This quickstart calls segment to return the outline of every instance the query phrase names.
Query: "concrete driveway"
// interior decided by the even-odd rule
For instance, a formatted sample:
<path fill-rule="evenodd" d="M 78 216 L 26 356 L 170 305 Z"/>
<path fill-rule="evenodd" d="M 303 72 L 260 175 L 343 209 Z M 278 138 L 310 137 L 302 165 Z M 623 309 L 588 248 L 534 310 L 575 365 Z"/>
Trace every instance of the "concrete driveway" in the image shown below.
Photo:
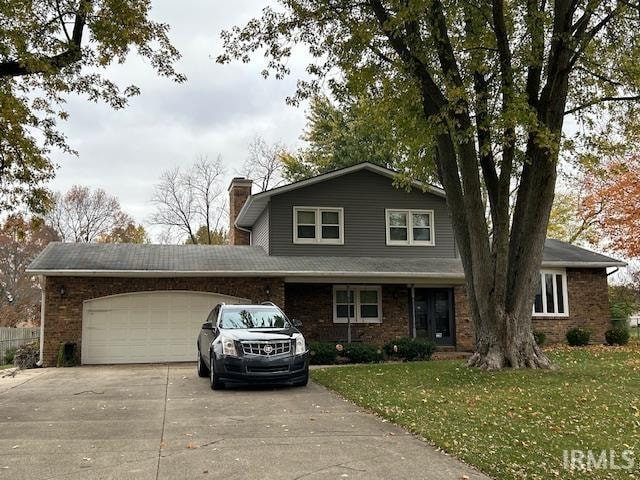
<path fill-rule="evenodd" d="M 117 366 L 38 370 L 21 373 L 15 379 L 0 379 L 0 478 L 16 479 L 214 479 L 402 479 L 477 479 L 486 478 L 460 462 L 439 452 L 402 430 L 371 415 L 358 411 L 356 407 L 315 384 L 299 388 L 238 389 L 216 392 L 210 390 L 207 379 L 197 378 L 194 365 L 170 365 Z"/>

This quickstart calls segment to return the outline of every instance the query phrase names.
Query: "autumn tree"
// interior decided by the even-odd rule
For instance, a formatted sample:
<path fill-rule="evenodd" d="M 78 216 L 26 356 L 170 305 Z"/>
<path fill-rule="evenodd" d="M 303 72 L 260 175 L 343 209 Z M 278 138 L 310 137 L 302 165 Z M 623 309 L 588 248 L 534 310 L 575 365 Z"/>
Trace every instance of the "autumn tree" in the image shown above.
<path fill-rule="evenodd" d="M 109 64 L 124 62 L 132 51 L 144 58 L 160 75 L 181 83 L 185 78 L 173 69 L 180 55 L 167 38 L 168 26 L 150 19 L 151 0 L 132 0 L 125 2 L 114 0 L 13 0 L 0 3 L 0 210 L 10 210 L 23 203 L 32 210 L 41 213 L 50 206 L 50 195 L 43 186 L 54 174 L 55 169 L 48 155 L 53 147 L 69 153 L 73 151 L 56 125 L 69 116 L 63 106 L 69 94 L 81 95 L 92 101 L 103 101 L 115 109 L 125 108 L 128 98 L 140 92 L 134 84 L 122 87 L 102 74 Z"/>
<path fill-rule="evenodd" d="M 547 237 L 564 241 L 573 244 L 587 243 L 595 246 L 599 244 L 602 236 L 598 227 L 604 208 L 603 198 L 597 202 L 591 203 L 587 208 L 585 201 L 589 194 L 584 188 L 585 177 L 581 175 L 579 179 L 570 182 L 562 192 L 556 192 L 551 212 L 547 233 Z"/>
<path fill-rule="evenodd" d="M 286 148 L 280 143 L 269 144 L 262 137 L 256 136 L 250 143 L 248 147 L 248 155 L 243 165 L 240 173 L 247 178 L 251 179 L 260 192 L 276 187 L 284 183 L 283 172 L 283 164 L 282 159 L 285 154 Z"/>
<path fill-rule="evenodd" d="M 476 349 L 468 365 L 489 369 L 508 367 L 548 368 L 550 363 L 532 336 L 531 316 L 551 206 L 553 202 L 559 152 L 570 145 L 562 141 L 565 116 L 572 115 L 580 126 L 607 117 L 607 128 L 585 128 L 579 146 L 592 149 L 604 143 L 588 142 L 589 135 L 600 134 L 599 140 L 610 140 L 608 133 L 624 134 L 624 126 L 638 118 L 640 92 L 639 45 L 640 17 L 635 3 L 624 0 L 527 0 L 478 2 L 474 0 L 365 0 L 356 3 L 345 0 L 280 0 L 278 8 L 264 7 L 261 17 L 222 33 L 225 51 L 217 60 L 223 63 L 233 60 L 251 61 L 254 52 L 263 51 L 268 60 L 262 74 L 287 75 L 294 44 L 304 44 L 310 53 L 309 76 L 298 81 L 298 89 L 289 101 L 295 103 L 318 93 L 324 84 L 336 98 L 363 97 L 397 130 L 420 139 L 426 153 L 423 160 L 397 163 L 406 176 L 431 168 L 445 189 L 456 240 L 465 274 Z"/>
<path fill-rule="evenodd" d="M 221 227 L 209 232 L 208 233 L 205 226 L 201 226 L 196 232 L 195 236 L 196 240 L 194 243 L 190 237 L 186 239 L 185 244 L 198 244 L 221 245 L 228 245 L 228 239 L 227 232 Z"/>
<path fill-rule="evenodd" d="M 226 193 L 223 182 L 224 170 L 220 156 L 214 161 L 203 156 L 186 169 L 178 167 L 161 173 L 160 181 L 156 186 L 151 201 L 157 210 L 151 217 L 151 223 L 165 227 L 165 237 L 171 237 L 175 232 L 191 244 L 214 244 L 220 240 L 216 232 L 222 231 L 222 226 L 226 220 Z M 201 228 L 203 233 L 199 234 Z"/>
<path fill-rule="evenodd" d="M 296 181 L 366 161 L 386 167 L 394 167 L 400 159 L 407 161 L 425 160 L 426 152 L 421 141 L 412 133 L 405 136 L 406 129 L 399 130 L 393 127 L 379 105 L 371 103 L 371 99 L 364 97 L 356 98 L 348 97 L 338 102 L 333 102 L 327 96 L 317 95 L 310 99 L 307 115 L 307 124 L 301 137 L 307 145 L 295 152 L 286 152 L 281 157 L 284 167 L 284 175 L 288 181 Z M 434 175 L 429 175 L 421 180 L 431 180 Z"/>
<path fill-rule="evenodd" d="M 121 242 L 138 243 L 145 240 L 144 227 L 135 224 L 134 219 L 122 210 L 118 199 L 101 189 L 92 190 L 84 186 L 75 185 L 64 194 L 58 192 L 54 196 L 54 206 L 47 215 L 47 223 L 55 230 L 62 241 L 69 242 Z"/>
<path fill-rule="evenodd" d="M 606 162 L 600 169 L 600 173 L 586 177 L 583 188 L 586 193 L 580 206 L 584 216 L 592 216 L 595 220 L 601 243 L 609 249 L 619 252 L 627 257 L 636 258 L 640 257 L 640 156 L 636 155 L 623 160 L 617 159 Z"/>
<path fill-rule="evenodd" d="M 132 219 L 126 219 L 124 222 L 118 221 L 116 226 L 108 233 L 98 237 L 97 242 L 102 243 L 126 243 L 141 244 L 150 243 L 150 238 L 144 226 L 140 224 L 136 224 Z"/>
<path fill-rule="evenodd" d="M 25 273 L 27 267 L 35 257 L 45 248 L 48 243 L 60 239 L 55 231 L 41 220 L 33 218 L 28 220 L 19 215 L 8 216 L 0 228 L 0 326 L 14 326 L 22 322 L 38 324 L 39 320 L 40 290 L 36 281 L 32 276 Z"/>

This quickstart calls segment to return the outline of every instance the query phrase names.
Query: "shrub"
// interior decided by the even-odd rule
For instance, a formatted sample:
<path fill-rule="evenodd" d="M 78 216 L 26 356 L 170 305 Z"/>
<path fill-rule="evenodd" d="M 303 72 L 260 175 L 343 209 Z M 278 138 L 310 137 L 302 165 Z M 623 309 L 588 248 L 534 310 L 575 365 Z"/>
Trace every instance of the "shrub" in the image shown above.
<path fill-rule="evenodd" d="M 21 369 L 26 369 L 35 368 L 37 363 L 39 359 L 39 346 L 37 342 L 32 342 L 23 345 L 17 348 L 14 358 L 14 365 Z"/>
<path fill-rule="evenodd" d="M 535 341 L 538 346 L 543 346 L 546 341 L 546 335 L 544 332 L 538 331 L 534 331 L 533 333 Z"/>
<path fill-rule="evenodd" d="M 380 362 L 382 359 L 382 350 L 375 346 L 362 343 L 353 343 L 344 345 L 343 355 L 348 359 L 350 363 L 369 363 Z"/>
<path fill-rule="evenodd" d="M 588 344 L 590 339 L 591 333 L 587 330 L 579 327 L 575 327 L 566 332 L 566 336 L 567 342 L 572 346 L 583 346 Z"/>
<path fill-rule="evenodd" d="M 394 357 L 409 361 L 420 360 L 429 360 L 434 352 L 435 350 L 435 344 L 429 340 L 421 339 L 416 339 L 408 337 L 398 339 L 388 342 L 384 347 L 385 353 L 390 357 Z"/>
<path fill-rule="evenodd" d="M 2 364 L 13 364 L 14 358 L 16 352 L 16 348 L 15 347 L 11 347 L 5 351 L 4 358 Z"/>
<path fill-rule="evenodd" d="M 72 342 L 66 342 L 60 344 L 57 360 L 57 367 L 72 367 L 77 365 L 77 345 Z"/>
<path fill-rule="evenodd" d="M 328 365 L 335 364 L 336 362 L 338 352 L 337 352 L 335 343 L 327 342 L 314 341 L 309 343 L 310 364 L 319 365 Z"/>
<path fill-rule="evenodd" d="M 605 336 L 606 342 L 610 345 L 626 345 L 629 341 L 630 333 L 628 328 L 620 327 L 615 327 L 605 332 Z"/>

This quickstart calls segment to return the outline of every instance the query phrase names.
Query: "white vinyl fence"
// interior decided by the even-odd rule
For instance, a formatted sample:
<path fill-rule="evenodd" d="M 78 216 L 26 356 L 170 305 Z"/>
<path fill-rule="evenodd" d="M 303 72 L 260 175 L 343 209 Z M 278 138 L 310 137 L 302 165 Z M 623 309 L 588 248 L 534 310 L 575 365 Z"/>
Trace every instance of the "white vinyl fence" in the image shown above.
<path fill-rule="evenodd" d="M 22 345 L 39 339 L 40 332 L 39 328 L 22 328 L 0 327 L 0 365 L 4 364 L 5 352 L 12 348 L 16 348 Z"/>

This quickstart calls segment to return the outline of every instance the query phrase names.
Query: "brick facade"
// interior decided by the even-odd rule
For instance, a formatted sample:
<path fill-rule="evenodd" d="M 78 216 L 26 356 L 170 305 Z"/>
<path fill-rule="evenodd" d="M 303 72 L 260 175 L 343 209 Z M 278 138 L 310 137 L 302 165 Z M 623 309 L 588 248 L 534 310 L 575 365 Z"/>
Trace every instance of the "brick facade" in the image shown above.
<path fill-rule="evenodd" d="M 274 278 L 209 278 L 205 277 L 189 278 L 141 278 L 75 277 L 46 277 L 45 282 L 45 307 L 44 366 L 55 366 L 60 344 L 66 342 L 76 342 L 80 353 L 82 336 L 82 323 L 83 301 L 117 294 L 152 291 L 187 291 L 208 292 L 253 299 L 251 300 L 258 302 L 270 300 L 278 304 L 284 304 L 284 283 L 282 279 Z M 59 294 L 64 286 L 64 295 Z"/>
<path fill-rule="evenodd" d="M 55 365 L 60 343 L 76 342 L 81 350 L 83 301 L 118 294 L 151 291 L 189 291 L 217 293 L 251 299 L 257 302 L 269 300 L 283 307 L 288 316 L 300 320 L 303 324 L 302 330 L 308 340 L 347 340 L 347 325 L 333 323 L 333 293 L 331 284 L 285 284 L 282 278 L 160 278 L 46 277 L 45 282 L 45 315 L 44 360 L 45 367 Z M 569 317 L 533 318 L 534 329 L 545 332 L 549 343 L 563 342 L 567 330 L 575 326 L 587 327 L 592 333 L 592 342 L 604 342 L 604 332 L 609 328 L 608 289 L 606 269 L 567 269 Z M 380 345 L 392 339 L 410 335 L 409 288 L 405 285 L 382 285 L 382 323 L 352 324 L 352 338 Z M 474 349 L 474 340 L 465 286 L 455 286 L 454 294 L 456 349 L 461 351 Z M 64 295 L 60 293 L 64 286 Z"/>
<path fill-rule="evenodd" d="M 308 340 L 336 340 L 344 341 L 347 337 L 347 324 L 333 324 L 333 297 L 332 284 L 285 284 L 286 313 L 289 317 L 299 320 L 303 323 L 302 332 Z M 381 323 L 374 323 L 352 324 L 352 338 L 367 342 L 381 345 L 394 338 L 409 336 L 409 293 L 406 285 L 382 285 L 382 300 L 381 304 L 383 317 Z"/>
<path fill-rule="evenodd" d="M 533 330 L 545 333 L 547 344 L 565 342 L 565 335 L 569 329 L 579 326 L 591 331 L 591 341 L 597 343 L 604 343 L 604 332 L 610 328 L 610 317 L 608 305 L 608 286 L 606 269 L 571 269 L 567 268 L 567 282 L 569 309 L 569 317 L 533 317 Z M 474 339 L 465 287 L 461 286 L 454 288 L 456 322 L 456 345 L 458 350 L 472 350 L 474 346 Z"/>

